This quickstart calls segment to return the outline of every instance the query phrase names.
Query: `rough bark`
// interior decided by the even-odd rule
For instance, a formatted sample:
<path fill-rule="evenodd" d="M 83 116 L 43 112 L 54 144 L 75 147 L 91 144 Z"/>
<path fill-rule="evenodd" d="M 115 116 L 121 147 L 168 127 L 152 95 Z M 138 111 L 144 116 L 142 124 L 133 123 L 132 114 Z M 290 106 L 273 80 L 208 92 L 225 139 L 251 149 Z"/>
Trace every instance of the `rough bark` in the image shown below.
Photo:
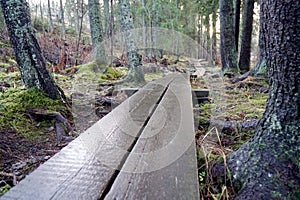
<path fill-rule="evenodd" d="M 53 99 L 60 98 L 64 101 L 65 97 L 62 91 L 54 82 L 46 67 L 45 61 L 42 55 L 40 47 L 34 35 L 29 13 L 28 4 L 25 0 L 10 0 L 12 1 L 1 0 L 0 3 L 3 9 L 5 19 L 9 33 L 11 42 L 15 52 L 18 65 L 21 75 L 26 87 L 36 87 L 42 90 L 47 94 Z"/>
<path fill-rule="evenodd" d="M 104 48 L 101 48 L 100 43 L 101 45 L 102 39 L 102 26 L 100 16 L 100 7 L 99 0 L 88 0 L 89 15 L 90 25 L 90 29 L 91 33 L 92 43 L 95 59 L 98 64 L 105 63 L 105 55 Z"/>
<path fill-rule="evenodd" d="M 49 30 L 47 31 L 52 32 L 54 28 L 53 26 L 53 23 L 51 9 L 51 5 L 50 0 L 48 0 L 48 16 Z"/>
<path fill-rule="evenodd" d="M 4 30 L 6 25 L 5 26 L 5 22 L 4 17 L 2 12 L 0 12 L 0 31 L 3 31 Z M 2 10 L 1 5 L 0 6 L 0 10 Z"/>
<path fill-rule="evenodd" d="M 252 34 L 253 24 L 253 14 L 254 4 L 254 0 L 245 0 L 244 5 L 243 22 L 241 44 L 240 55 L 239 64 L 239 68 L 241 71 L 242 72 L 246 72 L 250 70 L 251 47 Z"/>
<path fill-rule="evenodd" d="M 241 4 L 241 0 L 235 0 L 235 16 L 234 18 L 235 22 L 234 27 L 235 25 L 235 44 L 236 50 L 238 53 L 239 41 L 240 25 L 240 14 Z"/>
<path fill-rule="evenodd" d="M 127 77 L 127 81 L 139 83 L 143 83 L 144 81 L 144 77 L 143 73 L 141 69 L 141 56 L 138 54 L 135 42 L 133 33 L 131 30 L 134 28 L 133 25 L 132 13 L 131 13 L 129 0 L 119 0 L 120 12 L 121 16 L 121 30 L 124 32 L 125 36 L 125 41 L 127 50 L 127 54 L 129 66 L 129 73 Z"/>
<path fill-rule="evenodd" d="M 238 71 L 237 60 L 237 52 L 235 46 L 235 40 L 234 19 L 233 14 L 234 16 L 233 7 L 233 1 L 231 0 L 220 0 L 219 2 L 220 14 L 220 38 L 221 40 L 220 45 L 220 49 L 222 66 L 222 70 L 225 75 L 234 73 Z"/>
<path fill-rule="evenodd" d="M 260 122 L 255 135 L 249 142 L 245 144 L 238 150 L 230 155 L 228 162 L 235 185 L 238 191 L 236 199 L 299 199 L 300 191 L 300 177 L 299 173 L 300 165 L 300 84 L 300 51 L 299 47 L 300 41 L 300 25 L 299 21 L 300 13 L 300 5 L 298 0 L 290 0 L 286 1 L 276 0 L 266 0 L 261 2 L 261 26 L 263 30 L 264 48 L 266 64 L 270 78 L 269 98 L 266 105 L 266 110 Z"/>

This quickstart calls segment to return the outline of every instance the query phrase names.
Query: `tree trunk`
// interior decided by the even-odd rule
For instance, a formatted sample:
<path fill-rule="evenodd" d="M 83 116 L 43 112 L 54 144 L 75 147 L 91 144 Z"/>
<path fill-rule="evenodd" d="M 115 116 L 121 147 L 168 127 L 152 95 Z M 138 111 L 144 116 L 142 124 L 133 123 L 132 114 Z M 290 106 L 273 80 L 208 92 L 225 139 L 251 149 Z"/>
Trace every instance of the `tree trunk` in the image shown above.
<path fill-rule="evenodd" d="M 265 57 L 265 46 L 264 33 L 265 35 L 263 28 L 262 23 L 260 23 L 259 38 L 259 58 L 255 66 L 251 71 L 251 74 L 255 76 L 267 76 L 266 62 Z M 264 21 L 264 17 L 262 14 L 260 17 L 261 22 L 262 21 Z M 260 7 L 261 11 L 262 13 L 262 7 Z"/>
<path fill-rule="evenodd" d="M 220 40 L 221 38 L 220 49 L 222 66 L 222 70 L 225 75 L 234 73 L 238 72 L 237 61 L 237 53 L 235 45 L 235 36 L 233 10 L 233 1 L 231 0 L 220 0 L 219 2 L 220 14 Z"/>
<path fill-rule="evenodd" d="M 44 20 L 43 14 L 43 10 L 44 6 L 42 4 L 40 0 L 40 13 L 41 17 L 42 31 L 43 35 L 45 33 Z"/>
<path fill-rule="evenodd" d="M 79 40 L 80 30 L 80 17 L 79 12 L 81 8 L 80 7 L 81 5 L 80 0 L 75 0 L 75 11 L 74 15 L 76 16 L 74 16 L 75 20 L 74 18 L 75 26 L 76 38 L 77 42 Z"/>
<path fill-rule="evenodd" d="M 111 7 L 110 12 L 111 12 L 110 15 L 110 50 L 111 60 L 111 64 L 113 61 L 113 56 L 114 46 L 113 48 L 114 42 L 113 38 L 114 36 L 114 7 L 113 9 L 114 4 L 113 0 L 111 0 L 110 3 L 110 9 Z"/>
<path fill-rule="evenodd" d="M 234 19 L 235 21 L 234 27 L 235 25 L 235 43 L 236 51 L 238 52 L 239 43 L 239 39 L 240 25 L 240 14 L 241 4 L 241 0 L 235 0 L 235 15 Z"/>
<path fill-rule="evenodd" d="M 50 0 L 48 0 L 48 18 L 49 28 L 49 32 L 53 32 L 54 27 L 53 26 L 52 15 L 51 11 L 51 7 Z"/>
<path fill-rule="evenodd" d="M 254 4 L 254 0 L 245 0 L 244 5 L 243 21 L 241 45 L 240 54 L 239 64 L 239 68 L 241 71 L 242 72 L 246 72 L 250 70 L 251 50 L 252 31 L 253 25 L 253 14 Z"/>
<path fill-rule="evenodd" d="M 40 47 L 33 33 L 33 29 L 31 25 L 30 16 L 28 7 L 28 3 L 24 0 L 18 0 L 10 1 L 2 0 L 0 1 L 9 33 L 11 42 L 15 52 L 17 61 L 21 75 L 26 87 L 30 88 L 32 87 L 36 87 L 42 90 L 47 94 L 53 99 L 59 98 L 65 102 L 65 97 L 62 91 L 54 82 L 46 67 L 45 61 L 42 55 Z"/>
<path fill-rule="evenodd" d="M 65 22 L 64 17 L 64 9 L 63 5 L 62 0 L 60 0 L 60 10 L 61 18 L 62 32 L 62 39 L 64 39 L 65 41 L 66 37 Z"/>
<path fill-rule="evenodd" d="M 250 200 L 255 199 L 299 199 L 300 177 L 299 171 L 300 167 L 300 94 L 300 51 L 299 47 L 300 41 L 300 25 L 299 21 L 300 13 L 300 5 L 298 0 L 280 1 L 282 0 L 265 0 L 261 2 L 261 27 L 263 32 L 264 48 L 267 68 L 270 76 L 270 81 L 269 98 L 266 105 L 266 110 L 260 122 L 255 135 L 249 142 L 245 144 L 238 150 L 230 155 L 228 162 L 235 185 L 238 190 L 236 199 Z"/>
<path fill-rule="evenodd" d="M 108 38 L 110 37 L 110 21 L 109 17 L 110 19 L 109 10 L 109 0 L 103 0 L 104 8 L 104 26 L 105 24 L 104 29 L 105 37 Z"/>
<path fill-rule="evenodd" d="M 217 61 L 217 35 L 216 37 L 217 31 L 216 25 L 217 19 L 217 11 L 214 11 L 212 14 L 212 60 L 217 64 L 218 64 Z"/>
<path fill-rule="evenodd" d="M 141 0 L 142 8 L 143 9 L 142 14 L 142 20 L 143 36 L 143 45 L 145 49 L 144 50 L 144 54 L 146 58 L 150 58 L 148 54 L 149 53 L 149 49 L 147 47 L 148 41 L 147 41 L 148 39 L 147 34 L 147 30 L 148 26 L 147 28 L 146 17 L 146 0 Z"/>
<path fill-rule="evenodd" d="M 0 12 L 0 31 L 3 31 L 5 28 L 5 22 L 4 17 L 2 12 Z M 2 9 L 1 8 L 1 4 L 0 7 L 1 11 Z"/>
<path fill-rule="evenodd" d="M 210 55 L 211 54 L 210 45 L 211 47 L 210 43 L 211 45 L 210 36 L 210 20 L 209 15 L 206 15 L 205 18 L 204 22 L 205 28 L 205 32 L 206 42 L 205 46 L 207 54 L 206 59 L 208 59 L 208 55 Z"/>
<path fill-rule="evenodd" d="M 100 7 L 99 0 L 88 0 L 89 14 L 90 23 L 90 27 L 92 42 L 93 49 L 96 62 L 99 64 L 105 63 L 105 56 L 104 47 L 103 49 L 100 45 L 102 41 L 102 26 L 100 16 Z"/>
<path fill-rule="evenodd" d="M 140 66 L 141 66 L 141 58 L 137 51 L 136 45 L 134 40 L 134 36 L 132 30 L 134 28 L 133 25 L 132 13 L 131 13 L 129 0 L 119 0 L 120 12 L 121 16 L 121 29 L 123 33 L 124 31 L 125 37 L 125 41 L 127 50 L 127 54 L 129 65 L 129 73 L 127 77 L 127 81 L 139 83 L 143 83 L 145 80 L 144 81 L 144 76 Z"/>

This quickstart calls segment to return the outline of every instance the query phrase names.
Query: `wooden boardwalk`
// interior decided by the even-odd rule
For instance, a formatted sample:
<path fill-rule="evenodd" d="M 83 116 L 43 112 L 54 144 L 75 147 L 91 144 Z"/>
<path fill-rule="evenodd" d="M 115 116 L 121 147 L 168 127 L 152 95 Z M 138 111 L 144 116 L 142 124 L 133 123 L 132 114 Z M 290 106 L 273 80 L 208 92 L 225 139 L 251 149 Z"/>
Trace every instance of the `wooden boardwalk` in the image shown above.
<path fill-rule="evenodd" d="M 199 190 L 197 170 L 191 90 L 188 78 L 181 74 L 173 74 L 148 84 L 83 133 L 53 157 L 42 165 L 4 195 L 0 199 L 110 199 L 199 199 Z"/>

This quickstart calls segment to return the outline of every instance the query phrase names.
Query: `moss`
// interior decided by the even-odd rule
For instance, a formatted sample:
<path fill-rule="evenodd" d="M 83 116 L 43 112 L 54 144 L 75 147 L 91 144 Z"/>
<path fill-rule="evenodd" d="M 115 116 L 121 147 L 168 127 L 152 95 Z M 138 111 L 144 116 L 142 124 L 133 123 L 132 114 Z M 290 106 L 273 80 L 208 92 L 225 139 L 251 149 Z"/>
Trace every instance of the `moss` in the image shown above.
<path fill-rule="evenodd" d="M 10 47 L 10 44 L 4 43 L 0 41 L 0 47 L 2 48 L 6 47 Z"/>
<path fill-rule="evenodd" d="M 31 108 L 34 109 L 38 108 L 45 109 L 51 111 L 57 111 L 62 113 L 66 113 L 66 108 L 62 105 L 59 100 L 53 100 L 47 96 L 39 90 L 35 88 L 29 89 L 28 90 L 16 88 L 11 88 L 6 91 L 0 95 L 0 129 L 12 129 L 22 134 L 29 139 L 37 139 L 41 136 L 43 129 L 42 131 L 40 127 L 44 128 L 49 125 L 50 121 L 41 123 L 39 128 L 35 123 L 29 116 L 26 111 Z"/>
<path fill-rule="evenodd" d="M 23 81 L 22 83 L 21 75 L 19 71 L 15 72 L 8 73 L 0 72 L 0 80 L 9 84 L 12 86 L 23 86 Z"/>
<path fill-rule="evenodd" d="M 0 187 L 0 196 L 7 192 L 11 187 L 10 185 L 4 182 L 5 184 L 4 185 Z"/>
<path fill-rule="evenodd" d="M 146 82 L 149 82 L 156 79 L 163 77 L 164 74 L 161 72 L 157 72 L 159 73 L 146 73 L 144 76 Z"/>
<path fill-rule="evenodd" d="M 10 64 L 6 63 L 0 62 L 0 67 L 6 68 L 10 66 Z"/>

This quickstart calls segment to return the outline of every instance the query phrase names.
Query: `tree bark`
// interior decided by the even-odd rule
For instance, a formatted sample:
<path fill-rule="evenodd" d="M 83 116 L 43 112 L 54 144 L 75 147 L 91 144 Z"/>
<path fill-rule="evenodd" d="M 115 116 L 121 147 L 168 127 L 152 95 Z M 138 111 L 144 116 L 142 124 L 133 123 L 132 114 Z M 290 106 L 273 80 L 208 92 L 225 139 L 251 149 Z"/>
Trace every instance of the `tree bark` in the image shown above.
<path fill-rule="evenodd" d="M 266 104 L 266 110 L 260 122 L 254 137 L 249 142 L 245 144 L 238 150 L 230 155 L 228 162 L 232 177 L 238 191 L 236 199 L 299 199 L 300 177 L 299 173 L 300 165 L 300 94 L 300 51 L 299 47 L 300 41 L 300 25 L 299 21 L 300 13 L 300 5 L 298 0 L 280 1 L 282 0 L 265 0 L 261 2 L 261 26 L 263 35 L 266 64 L 270 78 L 269 98 Z"/>
<path fill-rule="evenodd" d="M 5 19 L 9 33 L 11 42 L 15 52 L 18 65 L 21 75 L 26 87 L 36 87 L 42 90 L 47 94 L 53 99 L 59 98 L 63 101 L 67 100 L 66 99 L 61 89 L 57 86 L 46 68 L 46 64 L 44 59 L 42 55 L 40 47 L 34 35 L 29 13 L 28 4 L 25 0 L 16 0 L 12 1 L 0 0 Z"/>
<path fill-rule="evenodd" d="M 109 7 L 109 0 L 103 0 L 104 8 L 104 26 L 105 24 L 104 29 L 105 37 L 108 38 L 110 37 L 110 22 Z"/>
<path fill-rule="evenodd" d="M 250 70 L 251 49 L 252 32 L 253 26 L 253 14 L 254 4 L 254 0 L 245 0 L 244 4 L 243 23 L 242 32 L 241 47 L 240 51 L 239 68 L 241 71 L 242 72 L 246 72 Z"/>
<path fill-rule="evenodd" d="M 214 11 L 212 14 L 212 58 L 215 63 L 218 64 L 217 61 L 217 30 L 216 26 L 217 20 L 217 11 Z"/>
<path fill-rule="evenodd" d="M 100 45 L 102 41 L 102 26 L 100 16 L 100 7 L 99 0 L 88 0 L 89 14 L 90 23 L 90 27 L 92 42 L 95 59 L 98 64 L 104 64 L 106 59 L 105 58 L 105 54 L 104 47 L 103 49 Z"/>
<path fill-rule="evenodd" d="M 237 53 L 235 45 L 235 36 L 233 10 L 233 1 L 231 0 L 220 0 L 219 2 L 220 14 L 220 40 L 221 38 L 220 49 L 222 66 L 222 70 L 224 74 L 224 75 L 238 72 L 237 59 Z"/>
<path fill-rule="evenodd" d="M 127 77 L 127 81 L 139 83 L 143 83 L 145 81 L 143 73 L 141 69 L 141 56 L 138 54 L 136 46 L 134 39 L 134 36 L 132 30 L 134 28 L 133 25 L 132 13 L 131 13 L 129 0 L 119 0 L 120 12 L 121 16 L 121 30 L 124 32 L 125 36 L 125 41 L 127 50 L 127 54 L 129 66 L 129 73 Z"/>
<path fill-rule="evenodd" d="M 54 27 L 53 26 L 52 16 L 51 9 L 51 5 L 50 0 L 48 0 L 48 18 L 49 28 L 49 32 L 53 32 Z"/>
<path fill-rule="evenodd" d="M 236 50 L 238 53 L 239 41 L 240 25 L 240 14 L 241 4 L 241 0 L 235 0 L 235 18 L 234 16 L 235 24 L 234 22 L 235 30 L 235 44 Z"/>

